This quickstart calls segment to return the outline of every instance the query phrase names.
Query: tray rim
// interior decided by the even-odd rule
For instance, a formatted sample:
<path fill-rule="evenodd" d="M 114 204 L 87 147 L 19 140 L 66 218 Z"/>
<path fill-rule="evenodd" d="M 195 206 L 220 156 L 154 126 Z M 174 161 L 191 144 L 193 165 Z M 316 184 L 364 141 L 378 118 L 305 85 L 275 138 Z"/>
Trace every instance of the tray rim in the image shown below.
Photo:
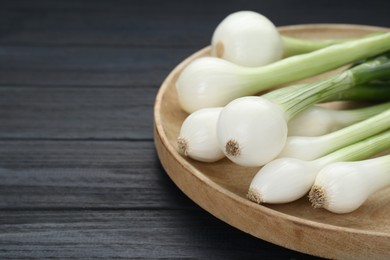
<path fill-rule="evenodd" d="M 294 250 L 323 257 L 341 257 L 337 253 L 308 250 L 301 246 L 283 244 L 273 240 L 266 236 L 259 236 L 250 231 L 238 226 L 234 222 L 227 219 L 213 209 L 206 206 L 197 200 L 192 193 L 182 187 L 181 181 L 171 171 L 165 156 L 167 152 L 172 156 L 171 160 L 175 161 L 179 165 L 193 178 L 197 179 L 200 183 L 217 192 L 219 196 L 227 196 L 229 200 L 247 207 L 252 208 L 272 218 L 273 217 L 279 218 L 301 227 L 301 229 L 308 228 L 313 228 L 325 231 L 338 232 L 342 231 L 351 235 L 358 235 L 362 237 L 375 238 L 380 240 L 385 239 L 390 243 L 390 233 L 376 231 L 360 230 L 353 228 L 337 226 L 305 219 L 275 210 L 263 205 L 259 205 L 245 199 L 235 193 L 224 188 L 213 181 L 208 177 L 198 170 L 189 162 L 181 156 L 169 142 L 164 130 L 159 111 L 163 98 L 165 92 L 176 73 L 184 68 L 191 60 L 200 55 L 204 54 L 210 50 L 210 46 L 206 46 L 192 54 L 180 62 L 168 75 L 164 80 L 156 96 L 154 108 L 154 140 L 158 156 L 166 172 L 179 189 L 199 206 L 219 219 L 227 223 L 240 230 L 266 241 Z M 304 28 L 309 28 L 321 30 L 321 28 L 342 29 L 358 29 L 381 30 L 389 31 L 389 28 L 368 25 L 350 24 L 326 23 L 320 23 L 318 24 L 305 24 L 291 25 L 278 27 L 279 32 L 294 30 L 300 30 Z"/>

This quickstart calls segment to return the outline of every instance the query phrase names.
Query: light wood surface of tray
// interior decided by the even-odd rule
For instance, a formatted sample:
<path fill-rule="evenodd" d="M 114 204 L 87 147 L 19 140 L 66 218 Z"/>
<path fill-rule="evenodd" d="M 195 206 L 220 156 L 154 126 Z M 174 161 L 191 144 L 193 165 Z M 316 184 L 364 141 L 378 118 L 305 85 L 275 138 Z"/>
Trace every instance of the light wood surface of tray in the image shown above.
<path fill-rule="evenodd" d="M 349 214 L 340 215 L 331 213 L 325 210 L 312 208 L 306 197 L 292 203 L 276 205 L 258 205 L 246 199 L 246 193 L 253 177 L 260 168 L 246 168 L 235 165 L 225 158 L 217 163 L 202 163 L 181 156 L 176 150 L 176 142 L 182 122 L 188 116 L 179 106 L 175 87 L 175 83 L 180 72 L 189 62 L 198 57 L 209 55 L 211 48 L 207 47 L 192 55 L 177 66 L 164 81 L 156 98 L 154 111 L 155 137 L 155 144 L 159 158 L 168 175 L 181 190 L 196 203 L 216 217 L 237 228 L 254 236 L 281 246 L 302 252 L 328 258 L 357 259 L 387 259 L 390 255 L 390 187 L 371 196 L 361 208 Z M 368 33 L 385 29 L 376 27 L 357 25 L 329 24 L 304 25 L 288 26 L 278 28 L 283 35 L 312 39 L 351 38 L 361 36 Z"/>

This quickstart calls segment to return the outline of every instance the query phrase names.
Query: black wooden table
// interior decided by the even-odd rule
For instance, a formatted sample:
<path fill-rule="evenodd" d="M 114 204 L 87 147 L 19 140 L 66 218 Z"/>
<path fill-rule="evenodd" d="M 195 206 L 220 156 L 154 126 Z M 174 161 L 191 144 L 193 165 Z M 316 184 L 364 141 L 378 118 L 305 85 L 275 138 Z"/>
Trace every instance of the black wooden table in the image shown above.
<path fill-rule="evenodd" d="M 174 258 L 246 258 L 301 259 L 309 256 L 279 247 L 248 235 L 222 222 L 200 208 L 184 195 L 168 178 L 156 155 L 153 140 L 153 106 L 155 96 L 163 79 L 173 67 L 190 54 L 209 44 L 211 35 L 216 25 L 229 13 L 244 9 L 257 11 L 269 17 L 277 26 L 307 23 L 348 23 L 390 26 L 389 1 L 333 1 L 247 1 L 155 1 L 145 0 L 127 1 L 9 0 L 0 2 L 0 259 L 23 258 Z"/>

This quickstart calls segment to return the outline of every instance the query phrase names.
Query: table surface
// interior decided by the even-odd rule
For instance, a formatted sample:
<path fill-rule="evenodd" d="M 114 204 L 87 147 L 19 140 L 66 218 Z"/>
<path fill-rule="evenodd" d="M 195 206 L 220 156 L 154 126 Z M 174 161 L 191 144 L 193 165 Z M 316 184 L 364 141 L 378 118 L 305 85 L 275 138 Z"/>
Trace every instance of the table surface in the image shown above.
<path fill-rule="evenodd" d="M 157 158 L 153 141 L 153 107 L 155 96 L 165 76 L 185 57 L 209 44 L 212 33 L 218 23 L 229 13 L 244 9 L 257 11 L 269 17 L 277 26 L 308 23 L 345 23 L 390 26 L 388 15 L 390 1 L 342 1 L 237 1 L 154 1 L 146 0 L 124 1 L 77 1 L 67 0 L 53 1 L 45 0 L 29 1 L 0 1 L 0 259 L 23 258 L 187 258 L 209 258 L 216 259 L 245 258 L 302 259 L 310 256 L 274 245 L 246 234 L 220 221 L 188 199 L 169 179 Z"/>

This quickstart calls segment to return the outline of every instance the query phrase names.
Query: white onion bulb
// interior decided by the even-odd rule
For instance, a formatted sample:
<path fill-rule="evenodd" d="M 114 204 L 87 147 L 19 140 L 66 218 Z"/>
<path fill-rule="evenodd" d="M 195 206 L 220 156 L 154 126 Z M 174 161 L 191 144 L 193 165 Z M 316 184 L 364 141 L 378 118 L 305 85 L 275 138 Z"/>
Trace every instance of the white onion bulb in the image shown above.
<path fill-rule="evenodd" d="M 284 146 L 287 136 L 287 124 L 283 110 L 276 104 L 264 98 L 256 96 L 248 96 L 234 100 L 224 107 L 220 115 L 217 126 L 217 135 L 220 148 L 229 159 L 239 165 L 252 167 L 264 165 L 276 157 L 280 152 Z"/>
<path fill-rule="evenodd" d="M 241 68 L 232 63 L 225 60 L 213 57 L 202 57 L 191 62 L 180 74 L 176 84 L 179 101 L 181 106 L 188 114 L 203 108 L 212 107 L 220 107 L 225 105 L 238 96 L 241 96 L 247 94 L 245 88 L 254 85 L 250 77 L 246 78 L 244 73 Z"/>
<path fill-rule="evenodd" d="M 320 162 L 314 161 L 307 161 L 291 158 L 281 158 L 270 162 L 260 169 L 252 181 L 247 195 L 249 199 L 260 204 L 261 203 L 285 203 L 294 201 L 305 195 L 310 189 L 321 166 Z"/>
<path fill-rule="evenodd" d="M 318 173 L 313 186 L 309 194 L 310 201 L 312 202 L 313 207 L 320 208 L 322 207 L 334 213 L 349 213 L 359 208 L 367 199 L 370 195 L 383 188 L 390 185 L 390 155 L 381 157 L 357 162 L 339 162 L 331 164 L 325 167 Z"/>
<path fill-rule="evenodd" d="M 223 108 L 206 108 L 197 111 L 189 115 L 184 121 L 181 127 L 179 137 L 177 141 L 178 151 L 182 154 L 196 160 L 204 162 L 214 162 L 223 158 L 224 156 L 223 152 L 219 149 L 216 133 L 216 129 L 218 118 L 222 109 Z"/>
<path fill-rule="evenodd" d="M 288 122 L 289 136 L 318 136 L 326 134 L 342 128 L 350 122 L 344 124 L 338 120 L 338 113 L 335 111 L 317 106 L 313 106 L 300 113 L 294 117 Z"/>
<path fill-rule="evenodd" d="M 213 35 L 211 44 L 212 48 L 212 55 L 229 61 L 242 66 L 255 67 L 262 66 L 276 61 L 281 59 L 283 54 L 283 43 L 280 35 L 273 23 L 266 17 L 258 13 L 251 11 L 240 11 L 228 15 L 216 28 Z"/>

